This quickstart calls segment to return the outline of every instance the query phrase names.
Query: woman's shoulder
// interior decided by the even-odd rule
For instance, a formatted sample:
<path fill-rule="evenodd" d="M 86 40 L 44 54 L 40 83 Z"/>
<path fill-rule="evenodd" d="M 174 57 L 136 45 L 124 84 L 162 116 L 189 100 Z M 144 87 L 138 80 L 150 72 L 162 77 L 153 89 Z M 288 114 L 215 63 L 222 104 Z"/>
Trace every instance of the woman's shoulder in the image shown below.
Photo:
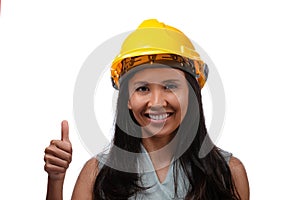
<path fill-rule="evenodd" d="M 90 170 L 92 170 L 96 172 L 98 171 L 98 162 L 99 162 L 97 158 L 98 157 L 93 157 L 91 158 L 87 161 L 83 167 L 83 169 Z"/>
<path fill-rule="evenodd" d="M 227 163 L 230 169 L 231 174 L 234 182 L 235 187 L 239 194 L 242 200 L 243 199 L 248 200 L 250 195 L 249 194 L 250 189 L 249 188 L 249 183 L 247 175 L 246 170 L 241 160 L 234 156 L 233 155 L 232 153 L 224 150 L 220 148 L 218 148 L 219 152 L 223 157 Z"/>
<path fill-rule="evenodd" d="M 98 166 L 98 162 L 97 158 L 93 157 L 86 162 L 81 171 L 78 177 L 73 191 L 72 198 L 73 199 L 92 199 L 93 192 L 93 188 L 95 180 L 99 171 Z"/>
<path fill-rule="evenodd" d="M 233 156 L 232 155 L 229 162 L 229 166 L 232 176 L 236 189 L 241 197 L 241 199 L 245 199 L 245 200 L 249 199 L 249 183 L 247 175 L 246 170 L 242 162 L 237 158 Z"/>
<path fill-rule="evenodd" d="M 246 176 L 246 170 L 242 162 L 239 158 L 236 157 L 231 154 L 228 165 L 229 165 L 230 170 L 233 176 Z"/>
<path fill-rule="evenodd" d="M 246 170 L 243 164 L 240 159 L 236 158 L 238 157 L 231 156 L 229 163 L 229 167 L 233 177 L 247 177 Z"/>

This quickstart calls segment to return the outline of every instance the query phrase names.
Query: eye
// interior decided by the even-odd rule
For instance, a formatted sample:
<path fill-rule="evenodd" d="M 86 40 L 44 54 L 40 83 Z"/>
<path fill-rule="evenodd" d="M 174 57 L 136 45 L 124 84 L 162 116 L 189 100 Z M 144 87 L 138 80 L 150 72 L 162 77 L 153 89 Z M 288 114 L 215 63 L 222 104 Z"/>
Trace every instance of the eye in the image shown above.
<path fill-rule="evenodd" d="M 178 88 L 179 87 L 175 84 L 167 84 L 166 86 L 165 84 L 165 89 L 168 90 L 173 90 Z"/>
<path fill-rule="evenodd" d="M 145 92 L 149 91 L 149 88 L 146 86 L 141 86 L 135 89 L 137 90 L 135 91 L 140 92 Z"/>

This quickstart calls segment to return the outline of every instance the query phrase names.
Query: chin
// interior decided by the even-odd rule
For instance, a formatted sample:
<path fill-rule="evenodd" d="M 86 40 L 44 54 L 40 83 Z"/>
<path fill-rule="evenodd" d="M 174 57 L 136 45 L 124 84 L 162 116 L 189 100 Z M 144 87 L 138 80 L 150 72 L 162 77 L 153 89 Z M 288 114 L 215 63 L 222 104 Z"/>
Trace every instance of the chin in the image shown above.
<path fill-rule="evenodd" d="M 159 137 L 174 136 L 177 129 L 173 130 L 172 128 L 172 130 L 168 129 L 170 130 L 163 128 L 162 129 L 156 128 L 144 128 L 144 133 L 147 134 L 147 137 Z"/>

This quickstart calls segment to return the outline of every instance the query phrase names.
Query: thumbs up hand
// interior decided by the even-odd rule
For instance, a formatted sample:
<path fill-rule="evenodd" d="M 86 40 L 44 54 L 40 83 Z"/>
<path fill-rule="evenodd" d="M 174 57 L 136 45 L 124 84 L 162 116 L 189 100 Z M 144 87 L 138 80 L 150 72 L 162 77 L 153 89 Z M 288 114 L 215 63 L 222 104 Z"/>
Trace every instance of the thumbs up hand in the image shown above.
<path fill-rule="evenodd" d="M 72 147 L 71 143 L 69 139 L 69 128 L 68 123 L 65 119 L 61 124 L 61 140 L 53 140 L 51 141 L 49 146 L 45 149 L 45 154 L 44 158 L 45 164 L 44 168 L 47 173 L 49 178 L 55 180 L 64 180 L 65 174 L 68 167 L 71 162 L 72 158 Z"/>

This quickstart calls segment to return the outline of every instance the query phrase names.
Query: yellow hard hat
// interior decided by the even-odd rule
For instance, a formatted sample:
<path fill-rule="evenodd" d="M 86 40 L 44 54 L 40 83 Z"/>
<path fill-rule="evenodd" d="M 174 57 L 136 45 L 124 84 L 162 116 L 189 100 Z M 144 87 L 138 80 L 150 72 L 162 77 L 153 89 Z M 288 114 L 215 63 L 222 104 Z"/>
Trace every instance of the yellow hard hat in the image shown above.
<path fill-rule="evenodd" d="M 173 27 L 157 21 L 156 19 L 150 19 L 142 22 L 139 27 L 128 36 L 123 43 L 119 54 L 115 58 L 112 63 L 111 70 L 111 76 L 113 85 L 117 90 L 119 87 L 119 80 L 123 74 L 133 67 L 146 63 L 152 63 L 158 60 L 170 60 L 178 62 L 182 64 L 182 66 L 187 66 L 181 63 L 187 63 L 191 68 L 192 73 L 198 80 L 200 87 L 202 88 L 207 80 L 208 72 L 208 66 L 201 60 L 200 56 L 196 51 L 193 45 L 187 36 L 179 30 Z"/>

